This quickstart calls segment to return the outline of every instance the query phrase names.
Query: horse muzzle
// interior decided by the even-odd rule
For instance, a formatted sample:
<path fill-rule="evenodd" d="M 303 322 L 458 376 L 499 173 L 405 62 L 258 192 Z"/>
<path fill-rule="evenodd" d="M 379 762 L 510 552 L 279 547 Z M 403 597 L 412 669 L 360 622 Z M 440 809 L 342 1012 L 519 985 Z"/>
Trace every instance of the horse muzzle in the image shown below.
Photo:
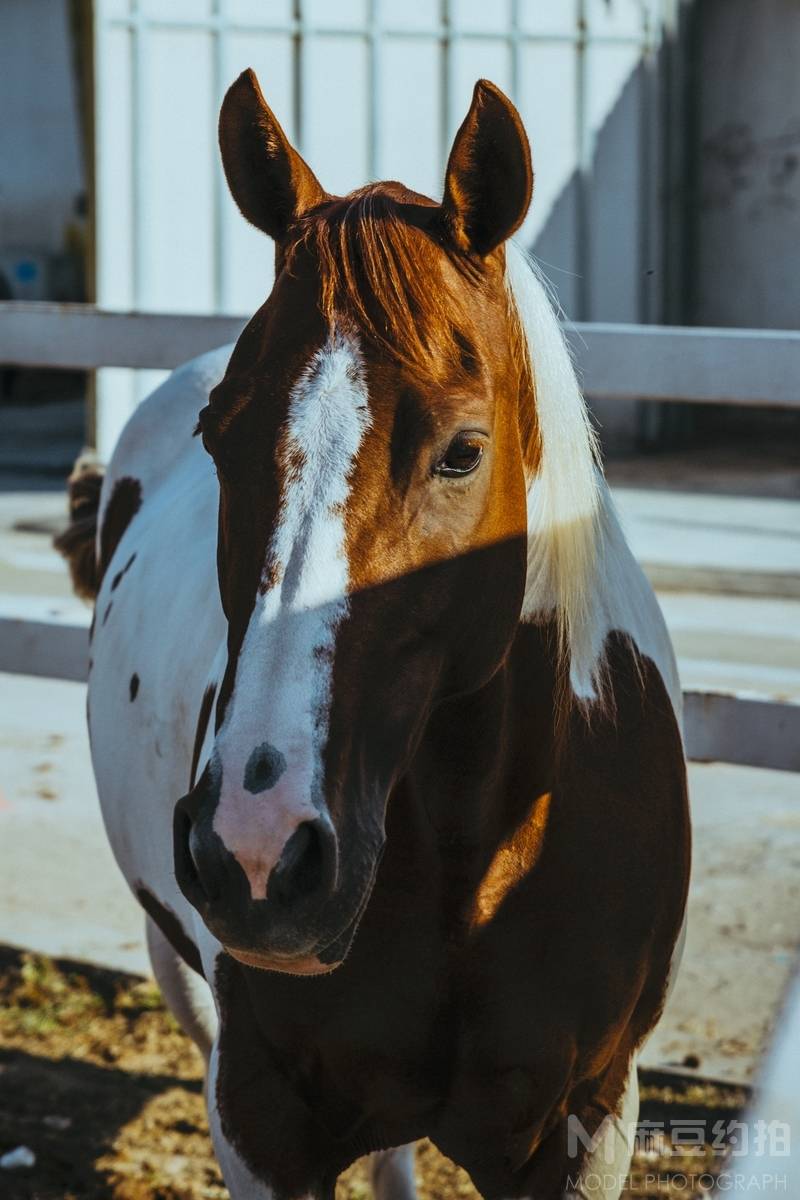
<path fill-rule="evenodd" d="M 247 872 L 213 828 L 213 813 L 197 788 L 177 802 L 174 815 L 174 865 L 178 886 L 212 933 L 237 960 L 249 966 L 295 974 L 310 975 L 331 972 L 345 957 L 371 889 L 374 873 L 359 886 L 340 886 L 338 840 L 332 824 L 326 815 L 300 821 L 290 833 L 267 870 L 262 871 L 264 886 L 254 890 L 252 872 Z"/>

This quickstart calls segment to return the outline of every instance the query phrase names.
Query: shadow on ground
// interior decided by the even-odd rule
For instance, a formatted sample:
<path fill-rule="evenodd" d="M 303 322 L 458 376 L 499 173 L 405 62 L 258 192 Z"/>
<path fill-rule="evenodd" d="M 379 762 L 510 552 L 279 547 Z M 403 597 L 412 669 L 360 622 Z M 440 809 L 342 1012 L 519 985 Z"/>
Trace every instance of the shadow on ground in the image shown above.
<path fill-rule="evenodd" d="M 61 1200 L 66 1195 L 100 1197 L 119 1197 L 118 1171 L 100 1166 L 121 1130 L 142 1114 L 149 1102 L 168 1089 L 187 1086 L 187 1082 L 171 1075 L 144 1075 L 68 1057 L 54 1059 L 16 1050 L 0 1049 L 0 1144 L 6 1149 L 25 1144 L 36 1155 L 36 1165 L 32 1170 L 3 1172 L 3 1195 L 8 1200 Z M 148 1196 L 157 1194 L 150 1180 L 139 1179 Z M 190 1132 L 189 1121 L 178 1119 L 176 1133 Z M 191 1084 L 190 1091 L 200 1092 L 200 1084 Z"/>
<path fill-rule="evenodd" d="M 66 960 L 55 960 L 0 946 L 0 1154 L 23 1145 L 35 1154 L 35 1166 L 1 1172 L 0 1191 L 5 1200 L 190 1200 L 225 1196 L 207 1135 L 202 1090 L 202 1065 L 200 1057 L 163 1008 L 159 993 L 151 981 Z"/>

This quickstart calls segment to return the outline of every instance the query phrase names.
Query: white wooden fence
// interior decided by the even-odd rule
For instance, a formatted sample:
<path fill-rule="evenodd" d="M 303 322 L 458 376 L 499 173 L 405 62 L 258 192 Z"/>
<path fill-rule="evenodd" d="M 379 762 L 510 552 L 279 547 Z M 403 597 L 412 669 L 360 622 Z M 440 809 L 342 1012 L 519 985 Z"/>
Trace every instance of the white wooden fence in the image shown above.
<path fill-rule="evenodd" d="M 786 331 L 731 330 L 592 324 L 573 326 L 568 332 L 588 396 L 800 408 L 800 332 Z M 159 315 L 150 313 L 109 313 L 87 306 L 0 302 L 0 364 L 85 369 L 112 366 L 141 369 L 170 368 L 195 355 L 236 339 L 244 323 L 244 317 Z M 684 693 L 687 755 L 692 758 L 800 771 L 800 704 L 732 693 L 690 690 Z M 86 678 L 88 621 L 10 611 L 0 615 L 0 669 L 66 679 Z"/>
<path fill-rule="evenodd" d="M 800 331 L 688 328 L 673 326 L 579 323 L 566 328 L 587 394 L 594 397 L 736 404 L 764 407 L 800 408 Z M 118 313 L 78 304 L 0 302 L 0 364 L 90 370 L 100 366 L 142 369 L 170 369 L 207 350 L 235 341 L 248 318 L 240 316 L 159 314 L 144 312 Z"/>

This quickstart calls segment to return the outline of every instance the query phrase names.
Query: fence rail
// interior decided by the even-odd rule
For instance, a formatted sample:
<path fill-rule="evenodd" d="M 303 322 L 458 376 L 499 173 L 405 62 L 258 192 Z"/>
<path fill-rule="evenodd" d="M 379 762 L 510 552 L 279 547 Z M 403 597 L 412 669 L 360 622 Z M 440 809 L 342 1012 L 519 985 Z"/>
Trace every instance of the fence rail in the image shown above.
<path fill-rule="evenodd" d="M 722 761 L 736 764 L 800 772 L 800 704 L 775 700 L 768 697 L 697 688 L 683 692 L 686 757 L 694 761 Z M 0 614 L 0 671 L 73 681 L 86 681 L 88 666 L 88 611 L 49 614 L 44 611 L 35 614 L 23 613 L 20 609 Z"/>
<path fill-rule="evenodd" d="M 571 326 L 567 331 L 588 395 L 602 397 L 800 408 L 800 333 L 790 331 L 730 330 L 600 324 Z M 0 302 L 0 364 L 87 370 L 104 367 L 169 369 L 205 351 L 236 340 L 245 322 L 245 317 L 106 312 L 90 306 Z M 759 697 L 698 689 L 684 692 L 687 757 L 800 772 L 800 704 Z M 87 651 L 86 623 L 0 613 L 0 670 L 77 680 L 85 678 Z"/>
<path fill-rule="evenodd" d="M 580 324 L 566 328 L 588 394 L 599 397 L 800 408 L 800 331 L 716 329 L 609 324 Z M 109 367 L 170 369 L 203 352 L 235 340 L 246 322 L 246 317 L 110 312 L 84 305 L 4 302 L 0 304 L 0 364 L 77 369 Z"/>

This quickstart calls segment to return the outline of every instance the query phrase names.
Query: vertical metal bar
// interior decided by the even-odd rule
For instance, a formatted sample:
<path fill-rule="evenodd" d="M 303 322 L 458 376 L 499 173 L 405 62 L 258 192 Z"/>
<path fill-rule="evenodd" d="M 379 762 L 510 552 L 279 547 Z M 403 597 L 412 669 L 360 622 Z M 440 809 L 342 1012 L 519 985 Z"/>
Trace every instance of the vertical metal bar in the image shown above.
<path fill-rule="evenodd" d="M 681 324 L 687 315 L 684 309 L 684 263 L 683 254 L 686 232 L 685 189 L 688 154 L 684 144 L 687 76 L 684 58 L 685 33 L 677 0 L 665 0 L 665 25 L 661 56 L 663 79 L 662 98 L 664 199 L 662 203 L 663 223 L 661 242 L 661 255 L 663 266 L 663 315 L 665 323 Z"/>
<path fill-rule="evenodd" d="M 643 12 L 643 31 L 641 60 L 639 66 L 641 85 L 639 144 L 640 259 L 638 309 L 637 320 L 647 323 L 659 321 L 662 315 L 661 276 L 657 229 L 662 222 L 660 212 L 661 180 L 663 176 L 663 155 L 658 152 L 664 144 L 664 133 L 660 119 L 658 54 L 660 37 L 660 21 L 649 5 Z"/>
<path fill-rule="evenodd" d="M 88 201 L 88 235 L 85 261 L 86 283 L 86 301 L 92 304 L 97 304 L 98 264 L 97 183 L 97 89 L 98 15 L 96 5 L 82 0 L 80 33 L 81 105 L 84 120 L 83 141 Z M 97 446 L 97 372 L 92 370 L 87 372 L 86 381 L 84 438 L 87 446 Z"/>
<path fill-rule="evenodd" d="M 654 208 L 658 202 L 659 188 L 654 176 L 660 167 L 654 147 L 660 144 L 657 106 L 655 102 L 656 76 L 654 56 L 654 41 L 650 4 L 644 4 L 641 11 L 641 39 L 637 67 L 639 94 L 638 161 L 637 198 L 639 211 L 638 268 L 636 307 L 636 322 L 651 322 L 656 319 L 654 292 L 657 286 L 655 273 L 657 266 L 653 234 L 654 224 Z M 652 446 L 658 443 L 666 411 L 665 406 L 652 405 L 642 400 L 634 401 L 634 415 L 636 440 L 640 445 Z"/>
<path fill-rule="evenodd" d="M 520 0 L 511 0 L 510 19 L 510 34 L 509 32 L 511 55 L 511 93 L 515 104 L 520 105 L 521 58 L 521 36 L 519 16 Z"/>
<path fill-rule="evenodd" d="M 440 0 L 440 151 L 441 172 L 444 172 L 450 148 L 450 131 L 452 106 L 451 87 L 451 28 L 449 0 Z"/>
<path fill-rule="evenodd" d="M 295 142 L 301 154 L 307 153 L 304 102 L 304 75 L 303 64 L 305 27 L 302 0 L 293 0 L 293 45 L 292 49 L 293 65 L 293 113 Z"/>
<path fill-rule="evenodd" d="M 590 270 L 590 229 L 589 218 L 591 155 L 587 87 L 587 58 L 588 34 L 586 0 L 577 0 L 576 79 L 576 157 L 577 161 L 576 188 L 576 242 L 577 272 L 576 285 L 577 319 L 584 321 L 589 319 L 591 289 Z"/>
<path fill-rule="evenodd" d="M 145 182 L 147 178 L 146 147 L 145 135 L 148 115 L 145 81 L 146 66 L 144 17 L 141 8 L 140 0 L 135 0 L 132 28 L 133 41 L 132 64 L 132 103 L 131 107 L 132 127 L 132 199 L 134 239 L 132 269 L 133 281 L 133 306 L 137 308 L 151 306 L 154 299 L 147 294 L 148 285 L 145 248 L 146 238 L 145 203 Z"/>
<path fill-rule="evenodd" d="M 215 155 L 212 167 L 213 172 L 212 205 L 213 303 L 215 311 L 224 312 L 228 296 L 226 263 L 228 259 L 224 244 L 223 211 L 225 186 L 218 156 Z M 214 0 L 212 12 L 214 19 L 213 29 L 212 100 L 212 128 L 216 128 L 217 116 L 223 93 L 223 41 L 226 11 L 226 0 Z"/>
<path fill-rule="evenodd" d="M 681 9 L 681 44 L 684 51 L 680 58 L 682 68 L 679 142 L 682 203 L 679 220 L 679 275 L 676 283 L 681 323 L 692 324 L 697 322 L 699 306 L 699 267 L 702 259 L 699 252 L 700 220 L 699 190 L 701 179 L 701 150 L 704 116 L 701 66 L 704 40 L 708 35 L 704 22 L 704 10 L 691 6 Z"/>
<path fill-rule="evenodd" d="M 378 12 L 379 0 L 368 0 L 366 39 L 367 45 L 367 140 L 367 169 L 369 181 L 374 181 L 380 177 L 381 169 L 380 138 L 381 129 L 380 78 L 379 69 L 380 47 L 380 32 L 378 26 Z"/>

